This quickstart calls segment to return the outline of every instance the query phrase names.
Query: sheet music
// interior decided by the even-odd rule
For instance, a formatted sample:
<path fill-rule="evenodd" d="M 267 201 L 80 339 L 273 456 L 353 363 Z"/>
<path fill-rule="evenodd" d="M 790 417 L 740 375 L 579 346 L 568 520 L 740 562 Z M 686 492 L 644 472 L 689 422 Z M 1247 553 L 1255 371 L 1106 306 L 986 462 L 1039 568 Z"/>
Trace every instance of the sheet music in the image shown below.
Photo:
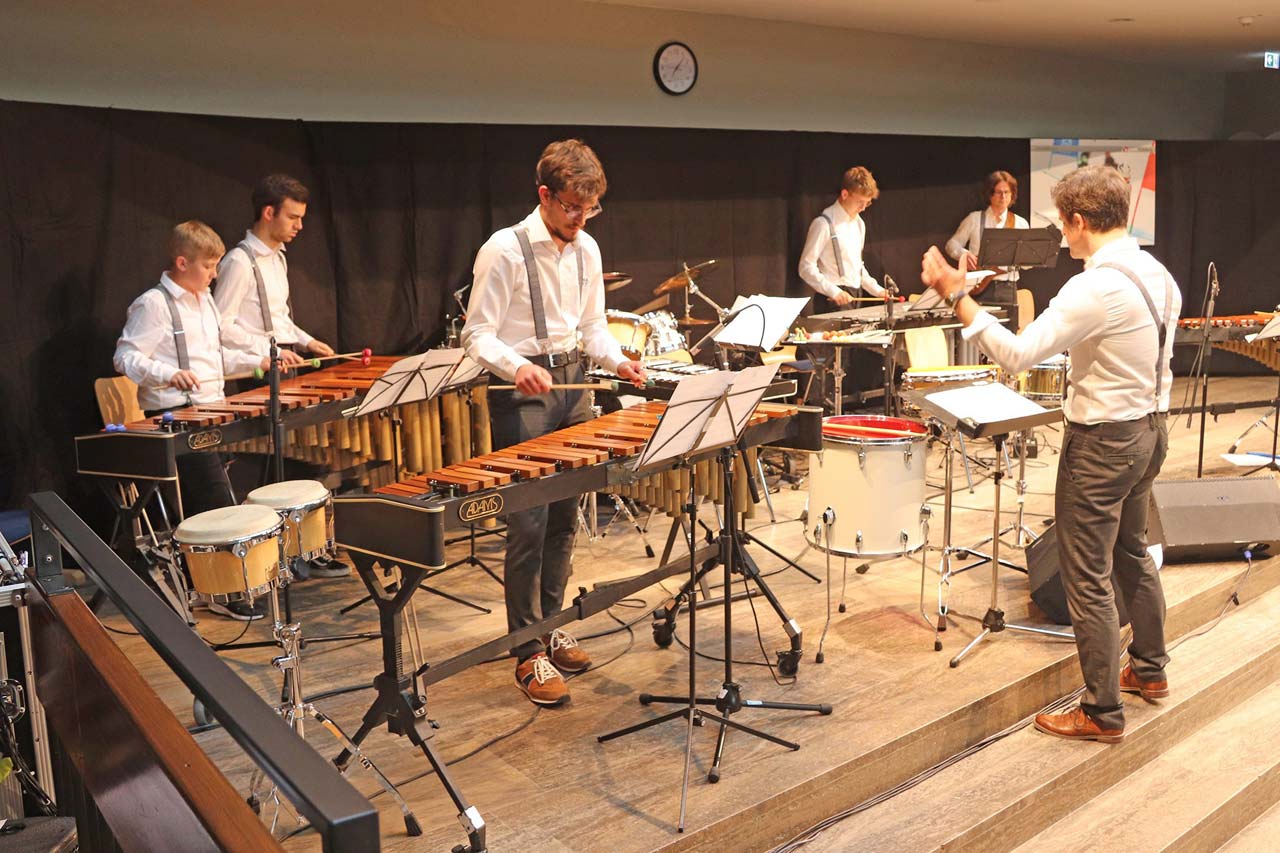
<path fill-rule="evenodd" d="M 432 350 L 396 361 L 372 385 L 354 415 L 359 416 L 372 413 L 393 405 L 431 399 L 446 385 L 465 356 L 461 348 L 449 348 Z"/>
<path fill-rule="evenodd" d="M 636 463 L 637 470 L 668 461 L 674 462 L 697 447 L 704 432 L 703 424 L 711 411 L 728 388 L 735 374 L 728 371 L 716 371 L 690 376 L 679 381 L 655 430 Z"/>
<path fill-rule="evenodd" d="M 1252 340 L 1264 340 L 1272 338 L 1280 337 L 1280 313 L 1277 313 Z"/>
<path fill-rule="evenodd" d="M 792 324 L 808 302 L 808 297 L 776 297 L 757 294 L 750 297 L 737 296 L 732 307 L 731 312 L 740 312 L 714 338 L 717 343 L 769 351 L 777 347 L 779 343 L 787 334 Z"/>
<path fill-rule="evenodd" d="M 979 424 L 1044 414 L 1049 411 L 1000 383 L 986 383 L 940 391 L 926 395 L 929 401 L 949 412 L 958 420 L 970 419 Z"/>

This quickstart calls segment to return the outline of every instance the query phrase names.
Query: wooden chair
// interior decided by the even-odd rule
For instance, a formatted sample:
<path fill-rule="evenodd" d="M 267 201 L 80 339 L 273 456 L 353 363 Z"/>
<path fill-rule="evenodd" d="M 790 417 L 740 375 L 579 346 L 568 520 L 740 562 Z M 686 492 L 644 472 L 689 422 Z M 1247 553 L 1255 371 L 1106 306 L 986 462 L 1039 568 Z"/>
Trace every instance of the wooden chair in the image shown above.
<path fill-rule="evenodd" d="M 921 327 L 906 330 L 904 334 L 905 344 L 908 354 L 910 369 L 921 369 L 943 367 L 952 364 L 944 331 L 937 327 Z"/>
<path fill-rule="evenodd" d="M 1028 289 L 1023 289 L 1018 289 L 1016 293 L 1019 316 L 1017 332 L 1019 333 L 1034 320 L 1035 310 L 1034 294 Z"/>
<path fill-rule="evenodd" d="M 95 379 L 94 389 L 104 426 L 108 424 L 122 424 L 137 421 L 145 418 L 138 402 L 136 383 L 124 376 L 114 376 Z"/>

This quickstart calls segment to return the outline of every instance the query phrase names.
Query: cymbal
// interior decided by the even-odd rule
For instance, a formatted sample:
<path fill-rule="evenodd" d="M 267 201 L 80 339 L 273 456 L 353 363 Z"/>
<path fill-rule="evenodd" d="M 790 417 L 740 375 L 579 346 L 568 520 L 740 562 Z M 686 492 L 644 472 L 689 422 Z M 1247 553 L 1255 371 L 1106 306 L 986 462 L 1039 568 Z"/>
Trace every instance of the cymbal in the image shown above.
<path fill-rule="evenodd" d="M 714 271 L 717 267 L 716 259 L 711 259 L 682 271 L 662 282 L 652 293 L 658 295 L 687 287 L 690 280 L 697 281 L 701 275 Z"/>
<path fill-rule="evenodd" d="M 633 278 L 626 273 L 616 272 L 607 272 L 603 274 L 603 278 L 606 292 L 612 292 L 625 287 L 632 282 Z"/>
<path fill-rule="evenodd" d="M 711 325 L 718 322 L 714 320 L 691 317 L 686 317 L 677 319 L 677 325 L 684 327 L 693 327 Z"/>

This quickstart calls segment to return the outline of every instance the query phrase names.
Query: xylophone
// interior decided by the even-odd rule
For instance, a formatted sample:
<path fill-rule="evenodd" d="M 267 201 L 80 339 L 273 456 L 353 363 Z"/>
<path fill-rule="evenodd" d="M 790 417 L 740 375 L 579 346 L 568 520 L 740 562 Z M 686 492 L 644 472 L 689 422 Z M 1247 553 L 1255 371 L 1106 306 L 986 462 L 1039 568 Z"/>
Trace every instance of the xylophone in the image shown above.
<path fill-rule="evenodd" d="M 677 516 L 693 476 L 697 486 L 714 500 L 722 500 L 709 456 L 691 468 L 662 472 L 636 479 L 624 462 L 641 451 L 666 407 L 663 402 L 648 402 L 496 451 L 375 489 L 372 493 L 335 496 L 334 503 L 335 539 L 341 546 L 387 565 L 432 566 L 430 545 L 423 533 L 423 513 L 444 512 L 444 525 L 460 526 L 572 496 L 603 490 L 634 496 Z M 748 449 L 769 443 L 815 451 L 821 448 L 821 412 L 819 408 L 763 403 L 757 407 L 743 436 Z M 751 506 L 743 493 L 738 507 Z M 745 476 L 734 479 L 746 489 Z"/>
<path fill-rule="evenodd" d="M 716 368 L 706 365 L 659 358 L 650 358 L 645 361 L 646 373 L 650 383 L 647 387 L 637 388 L 622 381 L 616 393 L 620 395 L 642 396 L 649 399 L 664 400 L 671 398 L 679 381 L 690 376 L 716 371 Z M 765 391 L 764 398 L 768 400 L 791 396 L 798 392 L 796 380 L 775 379 Z M 588 378 L 615 381 L 619 379 L 616 374 L 600 368 L 593 368 L 587 371 Z"/>
<path fill-rule="evenodd" d="M 115 426 L 75 439 L 78 470 L 81 474 L 151 480 L 172 480 L 177 476 L 176 459 L 181 454 L 213 448 L 258 453 L 269 452 L 269 388 L 262 387 L 236 394 L 217 402 L 178 409 L 169 414 Z M 357 405 L 372 384 L 399 357 L 381 356 L 362 362 L 341 363 L 281 381 L 281 413 L 287 432 L 286 456 L 342 470 L 373 462 L 390 462 L 395 454 L 391 420 L 375 416 L 352 419 L 344 415 Z M 418 474 L 490 449 L 486 389 L 481 385 L 450 388 L 431 401 L 396 407 L 402 423 L 403 470 Z M 392 481 L 400 474 L 385 475 Z"/>
<path fill-rule="evenodd" d="M 1209 341 L 1214 348 L 1238 354 L 1259 362 L 1274 370 L 1280 371 L 1280 349 L 1275 338 L 1262 341 L 1249 341 L 1245 339 L 1259 332 L 1273 317 L 1274 313 L 1258 311 L 1248 315 L 1214 317 L 1209 323 Z M 1197 345 L 1204 337 L 1205 317 L 1180 318 L 1175 335 L 1175 345 Z"/>

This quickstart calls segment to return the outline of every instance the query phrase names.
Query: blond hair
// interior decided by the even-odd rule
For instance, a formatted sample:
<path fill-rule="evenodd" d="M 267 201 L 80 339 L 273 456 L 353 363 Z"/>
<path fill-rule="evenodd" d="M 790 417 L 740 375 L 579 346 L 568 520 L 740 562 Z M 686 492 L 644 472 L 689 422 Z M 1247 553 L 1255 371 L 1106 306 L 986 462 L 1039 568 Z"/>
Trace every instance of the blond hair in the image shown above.
<path fill-rule="evenodd" d="M 844 172 L 841 183 L 841 189 L 850 193 L 864 196 L 870 199 L 877 199 L 880 193 L 872 173 L 864 167 L 858 166 L 851 168 Z"/>
<path fill-rule="evenodd" d="M 221 238 L 210 226 L 199 220 L 189 220 L 175 225 L 170 238 L 169 249 L 171 261 L 181 256 L 193 261 L 209 258 L 220 258 L 225 252 L 225 246 Z"/>

